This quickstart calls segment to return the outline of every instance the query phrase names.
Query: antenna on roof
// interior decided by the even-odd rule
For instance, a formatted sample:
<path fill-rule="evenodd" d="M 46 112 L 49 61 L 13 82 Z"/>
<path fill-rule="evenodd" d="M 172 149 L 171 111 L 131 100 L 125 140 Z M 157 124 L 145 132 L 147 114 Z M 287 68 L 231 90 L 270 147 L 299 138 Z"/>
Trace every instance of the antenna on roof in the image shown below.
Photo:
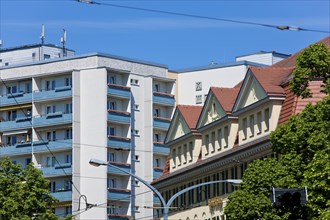
<path fill-rule="evenodd" d="M 41 40 L 42 46 L 44 44 L 45 34 L 44 28 L 44 24 L 42 24 L 42 28 L 41 37 L 40 36 Z"/>
<path fill-rule="evenodd" d="M 63 36 L 61 38 L 62 47 L 63 51 L 63 57 L 66 57 L 67 53 L 66 55 L 66 50 L 65 46 L 66 42 L 66 31 L 67 30 L 63 29 Z"/>

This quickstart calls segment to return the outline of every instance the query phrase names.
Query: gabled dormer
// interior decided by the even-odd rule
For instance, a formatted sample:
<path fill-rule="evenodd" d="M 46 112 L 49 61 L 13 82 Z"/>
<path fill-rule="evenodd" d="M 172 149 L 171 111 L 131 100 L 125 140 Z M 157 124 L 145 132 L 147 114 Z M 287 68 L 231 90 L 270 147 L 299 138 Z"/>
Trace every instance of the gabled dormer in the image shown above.
<path fill-rule="evenodd" d="M 233 104 L 239 90 L 238 88 L 229 88 L 211 87 L 203 108 L 202 112 L 197 124 L 197 128 L 200 128 L 211 123 L 223 118 L 231 114 Z"/>
<path fill-rule="evenodd" d="M 240 91 L 237 98 L 233 108 L 233 112 L 239 111 L 239 110 L 251 105 L 267 97 L 267 93 L 266 92 L 262 86 L 256 78 L 251 69 L 249 69 L 241 87 Z"/>
<path fill-rule="evenodd" d="M 196 130 L 196 124 L 202 108 L 201 106 L 200 106 L 178 105 L 176 109 L 172 120 L 166 137 L 165 142 L 166 143 L 173 141 Z"/>

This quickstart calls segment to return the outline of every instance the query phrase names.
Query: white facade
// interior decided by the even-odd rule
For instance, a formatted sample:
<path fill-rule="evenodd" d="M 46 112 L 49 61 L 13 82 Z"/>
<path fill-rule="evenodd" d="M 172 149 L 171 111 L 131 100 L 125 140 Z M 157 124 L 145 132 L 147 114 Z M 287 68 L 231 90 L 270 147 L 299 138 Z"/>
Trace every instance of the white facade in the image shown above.
<path fill-rule="evenodd" d="M 272 52 L 262 52 L 258 53 L 236 57 L 236 62 L 221 64 L 211 64 L 208 66 L 173 71 L 170 73 L 170 77 L 177 80 L 176 99 L 178 104 L 187 105 L 203 105 L 210 87 L 224 87 L 231 88 L 243 80 L 249 66 L 266 66 L 271 65 L 289 56 L 288 55 Z"/>
<path fill-rule="evenodd" d="M 76 216 L 75 219 L 123 219 L 140 218 L 153 215 L 153 210 L 145 207 L 153 207 L 153 195 L 148 188 L 124 173 L 105 167 L 93 167 L 88 163 L 91 158 L 107 161 L 131 172 L 149 182 L 161 175 L 169 150 L 163 143 L 175 105 L 174 95 L 175 91 L 175 81 L 168 78 L 168 71 L 165 66 L 96 53 L 91 55 L 69 57 L 25 64 L 3 66 L 1 70 L 0 97 L 0 138 L 1 142 L 0 157 L 9 156 L 12 160 L 25 166 L 32 161 L 50 181 L 52 194 L 60 200 L 55 210 L 56 214 L 63 216 L 71 212 L 77 215 L 80 195 L 86 195 L 88 203 L 100 205 Z M 85 209 L 85 201 L 81 199 L 80 209 Z"/>

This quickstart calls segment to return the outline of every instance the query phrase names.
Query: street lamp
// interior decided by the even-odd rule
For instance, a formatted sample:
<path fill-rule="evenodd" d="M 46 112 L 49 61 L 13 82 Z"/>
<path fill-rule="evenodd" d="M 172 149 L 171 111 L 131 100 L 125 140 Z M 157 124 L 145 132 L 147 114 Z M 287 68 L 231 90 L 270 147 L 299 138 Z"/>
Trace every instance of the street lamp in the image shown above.
<path fill-rule="evenodd" d="M 163 215 L 164 220 L 168 220 L 168 213 L 170 205 L 172 204 L 175 199 L 184 193 L 185 193 L 193 189 L 203 186 L 218 183 L 226 183 L 239 184 L 243 181 L 240 179 L 234 179 L 220 180 L 201 183 L 184 189 L 179 191 L 171 197 L 167 203 L 165 201 L 160 192 L 154 187 L 140 177 L 139 177 L 134 174 L 115 165 L 96 159 L 92 159 L 88 162 L 92 165 L 97 167 L 102 165 L 103 166 L 108 166 L 114 168 L 123 172 L 137 179 L 154 192 L 160 200 L 163 206 L 164 212 L 164 217 Z"/>

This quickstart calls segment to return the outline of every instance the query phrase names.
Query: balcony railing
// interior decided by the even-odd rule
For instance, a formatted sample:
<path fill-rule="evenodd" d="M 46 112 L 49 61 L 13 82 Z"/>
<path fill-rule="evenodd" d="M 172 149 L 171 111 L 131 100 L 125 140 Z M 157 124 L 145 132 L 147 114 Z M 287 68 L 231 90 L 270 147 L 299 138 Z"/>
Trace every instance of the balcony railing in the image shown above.
<path fill-rule="evenodd" d="M 122 137 L 118 136 L 113 136 L 109 135 L 108 138 L 108 147 L 113 149 L 124 150 L 130 150 L 131 143 L 131 139 L 129 138 Z"/>
<path fill-rule="evenodd" d="M 129 220 L 131 216 L 123 214 L 108 214 L 108 220 Z"/>
<path fill-rule="evenodd" d="M 167 93 L 157 92 L 153 92 L 153 103 L 161 105 L 170 106 L 174 106 L 175 104 L 175 100 L 174 95 Z"/>
<path fill-rule="evenodd" d="M 129 112 L 122 111 L 109 109 L 108 112 L 108 121 L 109 121 L 121 124 L 130 124 L 131 120 L 131 117 Z"/>
<path fill-rule="evenodd" d="M 4 145 L 0 146 L 0 156 L 7 156 L 18 155 L 31 154 L 32 151 L 31 142 L 27 142 L 25 143 L 18 143 L 14 145 Z"/>
<path fill-rule="evenodd" d="M 65 163 L 61 164 L 58 164 L 53 167 L 42 167 L 41 169 L 45 177 L 53 177 L 58 176 L 71 175 L 72 173 L 72 167 L 71 163 Z"/>
<path fill-rule="evenodd" d="M 108 95 L 120 98 L 129 99 L 130 99 L 131 95 L 131 92 L 130 87 L 122 86 L 123 85 L 112 84 L 108 84 Z"/>
<path fill-rule="evenodd" d="M 65 98 L 72 97 L 72 90 L 71 86 L 65 86 L 61 87 L 54 88 L 56 89 L 54 90 L 49 90 L 35 91 L 33 97 L 34 101 L 39 101 L 48 100 Z"/>
<path fill-rule="evenodd" d="M 108 188 L 108 198 L 109 200 L 124 201 L 130 201 L 131 195 L 131 191 L 127 189 L 112 188 Z"/>
<path fill-rule="evenodd" d="M 153 124 L 154 128 L 160 129 L 163 130 L 168 130 L 168 127 L 169 129 L 171 119 L 169 118 L 158 117 L 154 117 Z"/>
<path fill-rule="evenodd" d="M 154 154 L 163 155 L 168 155 L 170 151 L 168 146 L 167 146 L 161 142 L 154 142 L 153 145 L 153 150 Z"/>
<path fill-rule="evenodd" d="M 19 92 L 17 93 L 9 94 L 5 96 L 1 96 L 0 99 L 1 106 L 15 105 L 18 104 L 31 103 L 32 101 L 32 93 L 29 93 Z"/>
<path fill-rule="evenodd" d="M 66 114 L 62 112 L 58 112 L 54 113 L 51 113 L 46 115 L 40 116 L 35 116 L 33 125 L 37 127 L 44 126 L 55 125 L 71 123 L 72 121 L 72 114 L 70 113 Z"/>
<path fill-rule="evenodd" d="M 21 117 L 14 119 L 16 120 L 10 121 L 4 121 L 0 122 L 0 130 L 3 131 L 9 130 L 24 129 L 28 128 L 32 126 L 31 123 L 31 117 L 29 116 L 27 117 Z"/>
<path fill-rule="evenodd" d="M 153 179 L 156 179 L 160 177 L 161 176 L 163 172 L 163 168 L 159 167 L 154 167 L 153 174 Z"/>
<path fill-rule="evenodd" d="M 130 164 L 123 163 L 119 162 L 109 161 L 109 163 L 118 167 L 129 172 L 131 172 L 131 168 Z M 112 167 L 108 166 L 108 173 L 120 175 L 129 175 L 127 174 L 126 173 Z"/>
<path fill-rule="evenodd" d="M 53 151 L 66 150 L 72 149 L 72 139 L 65 139 L 65 140 L 47 141 L 37 141 L 33 142 L 33 143 L 34 149 L 33 147 L 34 152 L 48 152 L 49 150 Z"/>
<path fill-rule="evenodd" d="M 51 195 L 58 199 L 60 201 L 58 202 L 71 201 L 72 199 L 72 191 L 70 190 L 62 190 L 64 191 L 59 191 L 51 193 Z"/>

